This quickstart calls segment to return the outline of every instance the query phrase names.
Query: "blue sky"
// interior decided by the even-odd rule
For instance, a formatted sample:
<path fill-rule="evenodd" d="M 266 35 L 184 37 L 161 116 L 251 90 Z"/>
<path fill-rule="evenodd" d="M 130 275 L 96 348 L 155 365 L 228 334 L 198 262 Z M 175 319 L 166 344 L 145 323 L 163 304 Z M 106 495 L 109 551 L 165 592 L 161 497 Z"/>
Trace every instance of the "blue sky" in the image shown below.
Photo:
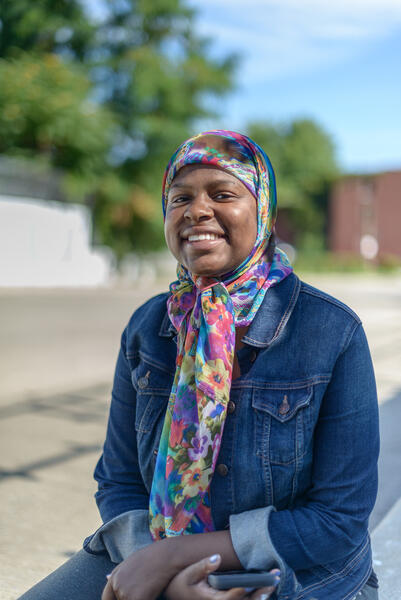
<path fill-rule="evenodd" d="M 191 4 L 198 10 L 197 25 L 198 32 L 211 37 L 211 54 L 236 52 L 242 56 L 236 75 L 237 90 L 221 103 L 220 112 L 224 116 L 210 125 L 242 130 L 250 120 L 287 121 L 294 118 L 311 117 L 318 121 L 332 136 L 335 143 L 340 164 L 347 171 L 370 172 L 401 167 L 401 2 L 397 0 L 217 0 L 210 1 L 192 0 Z"/>

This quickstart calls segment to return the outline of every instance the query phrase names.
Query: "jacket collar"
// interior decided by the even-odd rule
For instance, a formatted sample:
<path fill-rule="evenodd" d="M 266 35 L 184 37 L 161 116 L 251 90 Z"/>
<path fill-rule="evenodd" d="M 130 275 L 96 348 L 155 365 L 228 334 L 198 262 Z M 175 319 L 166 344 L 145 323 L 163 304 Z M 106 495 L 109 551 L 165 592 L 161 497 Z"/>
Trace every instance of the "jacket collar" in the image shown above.
<path fill-rule="evenodd" d="M 161 325 L 158 336 L 163 337 L 171 337 L 175 336 L 177 332 L 168 315 L 167 309 L 166 309 Z M 167 297 L 168 298 L 170 294 L 168 294 Z"/>
<path fill-rule="evenodd" d="M 243 343 L 260 348 L 267 348 L 278 338 L 289 320 L 298 298 L 301 284 L 299 279 L 293 272 L 282 281 L 268 290 L 259 309 L 250 325 L 246 334 L 242 339 Z"/>
<path fill-rule="evenodd" d="M 259 309 L 256 314 L 246 334 L 241 340 L 248 345 L 260 348 L 267 348 L 277 339 L 286 325 L 291 315 L 297 301 L 301 285 L 299 278 L 293 272 L 279 283 L 268 290 Z M 159 336 L 164 337 L 172 337 L 176 334 L 176 330 L 170 320 L 166 310 L 159 332 Z"/>

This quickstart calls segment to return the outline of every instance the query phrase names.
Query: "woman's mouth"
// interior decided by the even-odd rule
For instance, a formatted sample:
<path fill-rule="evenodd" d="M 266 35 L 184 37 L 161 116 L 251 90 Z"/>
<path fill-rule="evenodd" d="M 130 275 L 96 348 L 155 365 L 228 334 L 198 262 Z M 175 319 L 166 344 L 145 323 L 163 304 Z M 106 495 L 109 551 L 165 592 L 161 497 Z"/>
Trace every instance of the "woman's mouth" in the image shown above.
<path fill-rule="evenodd" d="M 203 234 L 195 234 L 188 236 L 187 241 L 190 242 L 196 242 L 206 240 L 216 240 L 221 239 L 222 236 L 220 236 L 216 234 L 209 233 L 205 233 Z"/>
<path fill-rule="evenodd" d="M 209 251 L 220 245 L 222 242 L 224 243 L 226 239 L 224 235 L 221 235 L 213 233 L 196 233 L 186 236 L 183 241 L 187 248 L 192 248 L 193 250 L 198 252 Z"/>

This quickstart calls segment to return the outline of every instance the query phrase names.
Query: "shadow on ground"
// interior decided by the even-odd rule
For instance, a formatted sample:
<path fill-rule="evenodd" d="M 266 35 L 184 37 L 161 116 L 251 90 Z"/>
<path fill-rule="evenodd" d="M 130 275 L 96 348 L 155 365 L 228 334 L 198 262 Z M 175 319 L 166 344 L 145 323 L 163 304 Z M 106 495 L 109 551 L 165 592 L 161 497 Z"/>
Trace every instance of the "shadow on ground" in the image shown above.
<path fill-rule="evenodd" d="M 110 387 L 109 384 L 98 384 L 96 385 L 70 392 L 51 395 L 44 398 L 36 396 L 17 402 L 13 402 L 0 408 L 0 420 L 23 415 L 40 413 L 41 416 L 47 416 L 75 422 L 87 423 L 92 422 L 103 422 L 107 408 L 107 399 Z"/>
<path fill-rule="evenodd" d="M 65 463 L 82 455 L 100 451 L 101 446 L 92 444 L 93 445 L 73 445 L 68 450 L 34 462 L 27 463 L 17 469 L 13 470 L 0 469 L 0 483 L 6 479 L 15 477 L 20 478 L 35 480 L 35 473 L 46 468 Z"/>
<path fill-rule="evenodd" d="M 53 394 L 44 398 L 35 396 L 18 402 L 14 402 L 0 408 L 0 420 L 4 422 L 10 419 L 32 415 L 51 418 L 83 425 L 92 424 L 102 425 L 105 421 L 108 407 L 109 384 L 100 384 L 66 393 Z M 38 472 L 49 467 L 62 464 L 86 454 L 99 452 L 101 445 L 92 443 L 84 444 L 71 441 L 67 448 L 36 461 L 27 462 L 16 469 L 0 469 L 0 483 L 11 478 L 21 478 L 35 480 Z"/>

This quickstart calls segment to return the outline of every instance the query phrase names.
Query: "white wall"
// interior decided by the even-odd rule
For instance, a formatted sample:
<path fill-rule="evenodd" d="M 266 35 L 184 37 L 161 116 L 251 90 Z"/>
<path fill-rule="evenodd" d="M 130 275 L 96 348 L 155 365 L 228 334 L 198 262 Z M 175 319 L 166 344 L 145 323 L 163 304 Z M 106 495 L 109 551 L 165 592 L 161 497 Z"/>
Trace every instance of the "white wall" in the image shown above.
<path fill-rule="evenodd" d="M 90 213 L 86 206 L 26 198 L 9 197 L 0 195 L 0 286 L 35 286 L 49 287 L 58 286 L 93 286 L 106 284 L 111 276 L 111 257 L 106 251 L 91 249 L 91 222 Z"/>

